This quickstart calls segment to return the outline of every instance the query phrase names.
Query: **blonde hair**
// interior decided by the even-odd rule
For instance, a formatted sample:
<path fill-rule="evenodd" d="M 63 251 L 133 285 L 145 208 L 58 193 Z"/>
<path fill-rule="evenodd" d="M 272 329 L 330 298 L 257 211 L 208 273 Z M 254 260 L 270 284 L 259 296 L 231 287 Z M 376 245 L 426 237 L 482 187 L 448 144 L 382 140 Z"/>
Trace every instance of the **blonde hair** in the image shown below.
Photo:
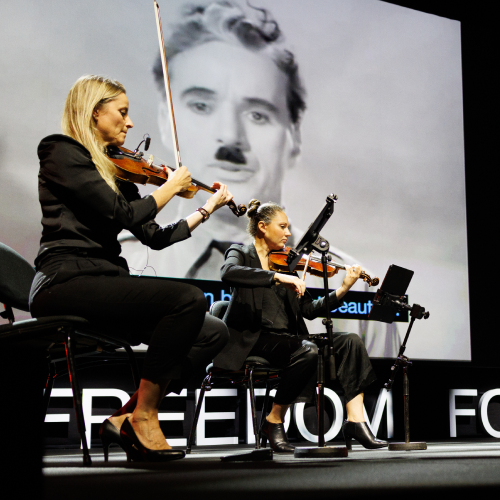
<path fill-rule="evenodd" d="M 253 199 L 249 202 L 248 210 L 246 214 L 249 219 L 247 227 L 247 231 L 250 236 L 254 237 L 256 236 L 259 222 L 262 221 L 267 225 L 271 223 L 271 222 L 277 214 L 284 211 L 283 207 L 271 201 L 263 204 L 259 200 Z"/>
<path fill-rule="evenodd" d="M 97 170 L 109 186 L 116 192 L 118 191 L 114 175 L 115 166 L 106 155 L 105 150 L 97 132 L 96 125 L 93 115 L 94 110 L 113 100 L 126 91 L 123 85 L 117 81 L 105 77 L 93 75 L 86 75 L 78 79 L 70 90 L 66 100 L 61 124 L 63 133 L 69 136 L 83 145 L 90 153 Z"/>

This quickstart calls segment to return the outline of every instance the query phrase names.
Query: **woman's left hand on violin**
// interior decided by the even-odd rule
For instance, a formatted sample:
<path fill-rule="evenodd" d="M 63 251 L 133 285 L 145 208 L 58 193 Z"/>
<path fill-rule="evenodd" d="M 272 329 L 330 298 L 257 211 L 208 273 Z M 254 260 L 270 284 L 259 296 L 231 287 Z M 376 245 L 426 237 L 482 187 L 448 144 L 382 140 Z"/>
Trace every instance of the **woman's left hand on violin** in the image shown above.
<path fill-rule="evenodd" d="M 355 283 L 361 277 L 362 269 L 359 265 L 351 266 L 345 266 L 346 271 L 346 275 L 340 288 L 337 289 L 336 294 L 339 301 Z"/>
<path fill-rule="evenodd" d="M 345 266 L 347 271 L 344 280 L 344 284 L 350 288 L 355 284 L 361 276 L 363 269 L 361 269 L 361 266 L 355 265 L 353 266 Z"/>
<path fill-rule="evenodd" d="M 205 205 L 205 209 L 210 213 L 212 213 L 224 206 L 233 199 L 233 196 L 227 188 L 227 186 L 218 182 L 214 182 L 211 188 L 217 190 L 207 201 Z"/>
<path fill-rule="evenodd" d="M 343 281 L 343 285 L 345 285 L 349 290 L 361 276 L 362 270 L 361 266 L 357 265 L 351 266 L 347 266 L 346 264 L 346 275 Z"/>

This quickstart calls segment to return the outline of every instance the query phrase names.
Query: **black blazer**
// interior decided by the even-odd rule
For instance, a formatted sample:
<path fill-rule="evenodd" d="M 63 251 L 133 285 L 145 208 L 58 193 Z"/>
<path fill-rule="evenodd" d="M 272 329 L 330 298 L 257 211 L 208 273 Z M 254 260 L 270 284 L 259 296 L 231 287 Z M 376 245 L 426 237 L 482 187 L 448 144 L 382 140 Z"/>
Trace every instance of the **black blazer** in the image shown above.
<path fill-rule="evenodd" d="M 128 182 L 118 183 L 119 193 L 114 192 L 97 171 L 89 151 L 80 143 L 65 135 L 57 134 L 43 138 L 38 148 L 40 162 L 39 181 L 39 197 L 42 210 L 42 222 L 43 230 L 38 254 L 35 263 L 37 272 L 31 289 L 30 304 L 35 294 L 43 287 L 66 281 L 80 275 L 128 275 L 128 263 L 120 256 L 121 248 L 116 236 L 124 229 L 128 229 L 144 244 L 154 249 L 161 249 L 191 236 L 186 220 L 167 226 L 160 226 L 154 221 L 158 208 L 152 195 L 141 198 L 137 186 Z"/>
<path fill-rule="evenodd" d="M 273 280 L 275 272 L 263 270 L 254 244 L 243 246 L 234 244 L 226 251 L 224 264 L 221 269 L 221 280 L 232 287 L 232 296 L 224 318 L 230 333 L 230 341 L 214 360 L 215 366 L 225 369 L 236 370 L 241 368 L 246 358 L 259 337 L 262 327 L 262 311 L 263 289 L 267 287 L 275 286 Z M 293 291 L 287 289 L 286 299 L 294 317 L 290 318 L 291 333 L 306 338 L 308 333 L 304 318 L 311 320 L 327 312 L 324 307 L 324 297 L 314 301 L 307 291 L 300 300 Z M 341 305 L 334 291 L 329 294 L 329 309 L 335 309 Z"/>

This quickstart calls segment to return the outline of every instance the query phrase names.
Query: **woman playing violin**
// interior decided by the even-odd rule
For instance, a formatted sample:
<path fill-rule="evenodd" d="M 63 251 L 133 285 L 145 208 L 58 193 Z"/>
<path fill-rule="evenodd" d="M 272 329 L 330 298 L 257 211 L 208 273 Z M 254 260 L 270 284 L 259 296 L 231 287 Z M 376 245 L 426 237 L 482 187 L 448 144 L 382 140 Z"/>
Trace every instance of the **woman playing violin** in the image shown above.
<path fill-rule="evenodd" d="M 206 314 L 206 300 L 202 291 L 187 284 L 163 280 L 130 277 L 126 260 L 121 257 L 117 236 L 123 228 L 128 229 L 144 244 L 154 249 L 161 249 L 190 237 L 193 230 L 214 212 L 231 200 L 232 196 L 225 185 L 216 183 L 212 187 L 217 190 L 199 210 L 172 225 L 161 227 L 153 219 L 175 195 L 186 190 L 191 184 L 190 172 L 184 166 L 170 174 L 167 181 L 150 195 L 142 199 L 135 184 L 117 181 L 113 174 L 114 166 L 105 154 L 107 146 L 121 146 L 133 124 L 128 114 L 129 104 L 124 88 L 119 82 L 91 74 L 78 79 L 68 94 L 62 120 L 63 135 L 52 135 L 42 140 L 37 151 L 40 159 L 39 188 L 43 229 L 40 249 L 35 262 L 37 271 L 30 294 L 32 316 L 71 315 L 83 317 L 110 335 L 125 339 L 133 344 L 145 343 L 149 345 L 145 359 L 139 389 L 124 406 L 103 423 L 101 433 L 106 459 L 109 444 L 114 442 L 125 448 L 129 459 L 162 461 L 182 458 L 184 453 L 169 446 L 161 430 L 158 418 L 158 406 L 167 392 L 180 392 L 192 372 L 199 366 L 205 366 L 222 348 L 228 340 L 227 329 L 223 322 Z"/>
<path fill-rule="evenodd" d="M 285 414 L 293 402 L 310 400 L 313 394 L 317 368 L 317 346 L 307 340 L 308 332 L 303 318 L 312 319 L 325 314 L 323 297 L 314 301 L 306 290 L 304 282 L 295 274 L 288 274 L 271 271 L 269 267 L 269 254 L 284 247 L 290 234 L 288 219 L 282 207 L 272 202 L 262 204 L 256 200 L 251 200 L 248 210 L 248 232 L 254 239 L 253 245 L 232 245 L 226 252 L 224 265 L 221 270 L 221 280 L 233 287 L 233 293 L 224 320 L 229 328 L 230 340 L 214 361 L 214 366 L 225 369 L 240 369 L 247 356 L 260 356 L 283 370 L 272 408 L 261 430 L 275 452 L 291 452 L 294 448 L 288 441 L 283 425 Z M 347 420 L 342 427 L 347 444 L 353 437 L 367 448 L 383 448 L 388 443 L 376 439 L 364 421 L 363 408 L 363 392 L 376 378 L 363 343 L 356 334 L 336 333 L 333 338 L 338 379 L 345 393 Z M 347 266 L 347 273 L 341 287 L 330 293 L 329 304 L 332 310 L 339 307 L 341 299 L 361 275 L 361 268 L 357 266 Z"/>

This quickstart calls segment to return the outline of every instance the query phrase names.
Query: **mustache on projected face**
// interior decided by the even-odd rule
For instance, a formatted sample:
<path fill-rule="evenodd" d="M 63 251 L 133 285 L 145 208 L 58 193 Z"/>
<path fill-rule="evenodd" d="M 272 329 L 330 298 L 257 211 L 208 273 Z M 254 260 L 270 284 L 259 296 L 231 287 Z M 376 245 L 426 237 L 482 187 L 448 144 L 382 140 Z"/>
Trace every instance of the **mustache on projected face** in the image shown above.
<path fill-rule="evenodd" d="M 245 157 L 243 153 L 240 148 L 231 146 L 221 146 L 218 150 L 215 155 L 215 157 L 217 160 L 230 162 L 236 164 L 246 164 L 247 162 Z"/>

